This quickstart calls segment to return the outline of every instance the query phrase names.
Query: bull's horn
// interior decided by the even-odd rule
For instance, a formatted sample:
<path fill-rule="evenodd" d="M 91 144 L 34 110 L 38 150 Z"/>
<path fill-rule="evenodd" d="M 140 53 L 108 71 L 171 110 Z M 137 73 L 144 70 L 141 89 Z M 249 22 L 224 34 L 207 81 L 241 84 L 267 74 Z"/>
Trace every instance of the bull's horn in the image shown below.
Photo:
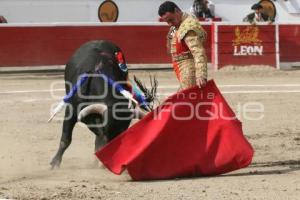
<path fill-rule="evenodd" d="M 102 115 L 103 115 L 106 110 L 107 110 L 107 106 L 104 104 L 100 104 L 101 103 L 97 104 L 93 104 L 86 107 L 79 112 L 78 117 L 78 121 L 80 121 L 85 117 L 90 114 L 92 114 L 96 113 Z"/>
<path fill-rule="evenodd" d="M 141 110 L 137 108 L 133 109 L 132 112 L 134 117 L 133 118 L 141 119 L 145 117 L 144 116 L 147 114 Z"/>

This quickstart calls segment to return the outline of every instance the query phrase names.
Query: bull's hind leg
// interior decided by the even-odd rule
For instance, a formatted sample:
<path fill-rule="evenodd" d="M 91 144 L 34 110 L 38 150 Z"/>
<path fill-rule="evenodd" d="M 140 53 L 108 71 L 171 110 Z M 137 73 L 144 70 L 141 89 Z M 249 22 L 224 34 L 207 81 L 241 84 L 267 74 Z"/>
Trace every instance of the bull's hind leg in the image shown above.
<path fill-rule="evenodd" d="M 72 132 L 75 125 L 77 121 L 77 117 L 72 114 L 69 107 L 67 107 L 65 113 L 65 118 L 63 123 L 62 134 L 59 146 L 59 148 L 56 154 L 52 160 L 50 164 L 51 165 L 51 169 L 53 169 L 56 167 L 60 167 L 61 161 L 62 161 L 62 157 L 65 151 L 71 143 L 72 139 Z"/>

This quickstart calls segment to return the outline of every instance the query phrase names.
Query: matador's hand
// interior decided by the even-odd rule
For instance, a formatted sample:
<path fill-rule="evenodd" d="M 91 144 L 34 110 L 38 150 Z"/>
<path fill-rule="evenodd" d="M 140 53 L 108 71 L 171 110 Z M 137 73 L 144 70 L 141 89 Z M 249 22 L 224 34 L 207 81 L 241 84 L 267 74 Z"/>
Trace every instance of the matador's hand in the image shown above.
<path fill-rule="evenodd" d="M 196 84 L 197 84 L 199 88 L 201 88 L 205 87 L 205 86 L 207 82 L 207 80 L 203 78 L 199 78 L 196 80 Z"/>

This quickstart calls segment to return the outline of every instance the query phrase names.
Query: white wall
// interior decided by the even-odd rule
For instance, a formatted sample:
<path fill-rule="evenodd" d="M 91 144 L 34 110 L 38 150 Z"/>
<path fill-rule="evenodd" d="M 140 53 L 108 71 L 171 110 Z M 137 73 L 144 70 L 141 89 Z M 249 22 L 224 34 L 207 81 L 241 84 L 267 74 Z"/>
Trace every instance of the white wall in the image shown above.
<path fill-rule="evenodd" d="M 11 23 L 34 22 L 40 23 L 47 22 L 99 22 L 98 15 L 98 7 L 104 1 L 98 0 L 0 0 L 0 15 L 3 15 Z M 157 11 L 159 6 L 165 0 L 114 0 L 117 4 L 119 8 L 119 16 L 118 21 L 127 22 L 137 21 L 138 22 L 152 22 L 157 21 L 158 17 Z M 194 0 L 176 0 L 177 4 L 184 10 L 188 10 L 193 1 Z"/>
<path fill-rule="evenodd" d="M 93 21 L 94 15 L 97 17 L 97 7 L 93 8 L 93 4 L 95 4 L 96 0 L 40 0 L 0 0 L 0 15 L 5 16 L 9 23 L 35 22 L 39 23 L 46 22 L 74 22 Z"/>
<path fill-rule="evenodd" d="M 103 0 L 0 0 L 0 15 L 3 15 L 7 19 L 9 23 L 27 23 L 33 22 L 37 23 L 60 22 L 99 22 L 97 12 L 99 6 Z M 119 17 L 118 21 L 123 22 L 156 22 L 158 18 L 157 10 L 159 6 L 164 0 L 114 0 L 117 4 L 119 8 Z M 225 21 L 237 22 L 241 22 L 246 15 L 251 12 L 250 8 L 252 4 L 258 2 L 258 0 L 212 0 L 215 4 L 215 13 Z M 280 0 L 277 0 L 275 3 L 278 13 L 277 21 L 280 22 L 294 21 L 300 22 L 300 14 L 290 14 Z M 174 0 L 183 10 L 188 11 L 194 0 Z M 291 1 L 299 2 L 300 0 L 293 0 Z"/>

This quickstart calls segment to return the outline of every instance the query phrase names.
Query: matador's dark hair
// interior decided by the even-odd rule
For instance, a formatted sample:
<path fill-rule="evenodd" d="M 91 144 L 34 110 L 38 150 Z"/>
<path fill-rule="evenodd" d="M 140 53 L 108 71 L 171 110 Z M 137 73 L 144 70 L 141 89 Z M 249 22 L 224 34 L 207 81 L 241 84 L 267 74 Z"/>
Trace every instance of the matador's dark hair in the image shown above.
<path fill-rule="evenodd" d="M 158 12 L 159 16 L 161 17 L 167 12 L 169 12 L 174 13 L 176 8 L 177 10 L 181 11 L 181 10 L 174 2 L 170 1 L 166 1 L 160 5 Z"/>

